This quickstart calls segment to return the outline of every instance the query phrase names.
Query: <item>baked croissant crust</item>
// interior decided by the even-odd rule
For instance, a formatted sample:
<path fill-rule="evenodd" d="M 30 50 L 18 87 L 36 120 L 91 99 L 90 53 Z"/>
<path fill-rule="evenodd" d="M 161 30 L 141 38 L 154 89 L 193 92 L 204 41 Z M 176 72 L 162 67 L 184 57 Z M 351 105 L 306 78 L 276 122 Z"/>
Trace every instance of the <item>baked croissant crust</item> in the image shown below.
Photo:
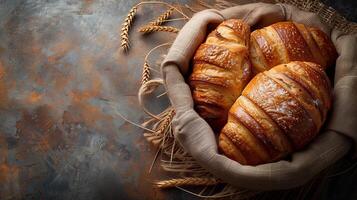
<path fill-rule="evenodd" d="M 305 26 L 306 25 L 288 21 L 284 22 L 279 22 L 263 28 L 253 31 L 250 38 L 250 55 L 254 73 L 265 71 L 279 64 L 283 64 L 292 61 L 307 61 L 317 63 L 324 69 L 331 65 L 333 65 L 337 57 L 337 52 L 332 42 L 328 36 L 318 28 Z"/>
<path fill-rule="evenodd" d="M 196 111 L 203 118 L 208 122 L 216 133 L 226 124 L 228 111 L 238 97 L 249 80 L 251 76 L 251 67 L 248 55 L 249 51 L 248 47 L 249 43 L 250 27 L 241 20 L 236 19 L 232 19 L 223 22 L 213 31 L 209 34 L 205 42 L 199 46 L 193 59 L 193 70 L 188 80 L 191 89 Z"/>
<path fill-rule="evenodd" d="M 319 65 L 309 62 L 303 62 L 297 61 L 279 65 L 267 71 L 260 73 L 253 78 L 245 88 L 241 95 L 234 104 L 229 111 L 227 123 L 222 130 L 219 137 L 219 146 L 222 152 L 231 159 L 235 160 L 244 165 L 254 165 L 276 161 L 294 151 L 301 149 L 309 143 L 317 134 L 326 118 L 327 112 L 331 105 L 331 88 L 328 77 Z"/>

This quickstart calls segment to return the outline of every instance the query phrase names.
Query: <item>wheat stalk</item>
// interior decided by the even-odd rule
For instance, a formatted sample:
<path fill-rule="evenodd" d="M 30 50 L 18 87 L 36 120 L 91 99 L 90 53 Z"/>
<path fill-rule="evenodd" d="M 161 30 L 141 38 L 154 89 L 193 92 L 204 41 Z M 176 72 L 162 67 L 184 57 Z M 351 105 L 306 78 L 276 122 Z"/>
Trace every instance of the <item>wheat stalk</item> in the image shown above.
<path fill-rule="evenodd" d="M 145 34 L 147 34 L 153 32 L 159 32 L 159 31 L 163 32 L 167 32 L 178 33 L 180 30 L 177 28 L 170 26 L 159 26 L 147 25 L 149 26 L 145 26 L 139 29 L 139 32 L 141 32 Z"/>
<path fill-rule="evenodd" d="M 128 50 L 130 45 L 129 40 L 129 30 L 133 22 L 135 15 L 136 14 L 138 5 L 136 5 L 130 10 L 122 25 L 121 32 L 121 46 L 124 51 L 126 51 Z"/>
<path fill-rule="evenodd" d="M 204 1 L 200 0 L 198 2 L 199 6 L 200 5 L 203 7 L 207 8 L 205 9 L 212 8 L 212 6 L 208 3 Z"/>
<path fill-rule="evenodd" d="M 170 8 L 168 11 L 163 14 L 164 15 L 159 16 L 157 20 L 164 22 L 172 13 L 174 10 L 180 14 L 186 19 L 190 18 L 184 13 L 177 8 L 173 6 L 168 3 L 159 1 L 149 1 L 145 2 L 145 1 L 137 4 L 133 7 L 131 9 L 125 19 L 121 29 L 121 46 L 124 51 L 128 51 L 128 50 L 130 46 L 129 35 L 129 31 L 132 24 L 137 11 L 137 9 L 140 5 L 149 4 L 161 4 L 166 6 Z M 165 28 L 161 31 L 174 32 L 179 32 L 174 28 Z"/>
<path fill-rule="evenodd" d="M 144 133 L 144 136 L 146 140 L 154 146 L 157 147 L 160 145 L 161 145 L 162 141 L 164 137 L 165 136 L 154 134 L 156 133 L 150 133 L 146 132 L 148 133 Z"/>
<path fill-rule="evenodd" d="M 190 17 L 186 15 L 186 14 L 182 12 L 183 11 L 174 6 L 169 3 L 167 3 L 163 1 L 142 1 L 144 2 L 140 2 L 140 3 L 136 5 L 147 4 L 161 4 L 173 9 L 174 10 L 185 18 L 188 19 L 190 19 Z"/>
<path fill-rule="evenodd" d="M 141 84 L 145 84 L 146 82 L 150 80 L 150 76 L 151 72 L 150 71 L 150 67 L 147 60 L 144 61 L 142 76 Z"/>
<path fill-rule="evenodd" d="M 221 10 L 231 7 L 237 6 L 239 4 L 231 2 L 224 0 L 216 0 L 215 6 L 216 8 Z"/>
<path fill-rule="evenodd" d="M 164 138 L 166 134 L 169 129 L 168 129 L 175 114 L 175 113 L 174 109 L 171 109 L 162 113 L 164 113 L 164 116 L 159 116 L 162 117 L 157 123 L 159 125 L 155 128 L 154 132 L 148 133 L 144 133 L 144 137 L 151 143 L 155 146 L 157 146 L 161 143 Z"/>
<path fill-rule="evenodd" d="M 175 110 L 173 109 L 172 108 L 164 118 L 158 127 L 155 131 L 156 133 L 161 135 L 164 134 L 167 129 L 170 125 L 173 118 L 175 114 Z"/>
<path fill-rule="evenodd" d="M 154 184 L 159 188 L 167 188 L 183 186 L 206 186 L 215 185 L 219 183 L 220 183 L 220 181 L 214 178 L 203 178 L 191 177 L 187 177 L 185 178 L 171 179 L 169 180 L 159 181 Z"/>
<path fill-rule="evenodd" d="M 170 43 L 163 43 L 165 44 L 161 44 L 155 47 L 148 52 L 145 57 L 144 62 L 142 75 L 141 84 L 143 85 L 150 80 L 151 71 L 150 66 L 148 61 L 149 57 L 150 54 L 155 50 L 163 46 L 166 46 L 172 44 Z"/>
<path fill-rule="evenodd" d="M 174 10 L 174 8 L 169 8 L 168 10 L 158 17 L 156 18 L 157 19 L 151 22 L 149 22 L 149 25 L 158 26 L 164 23 L 165 21 L 166 20 L 171 16 Z"/>

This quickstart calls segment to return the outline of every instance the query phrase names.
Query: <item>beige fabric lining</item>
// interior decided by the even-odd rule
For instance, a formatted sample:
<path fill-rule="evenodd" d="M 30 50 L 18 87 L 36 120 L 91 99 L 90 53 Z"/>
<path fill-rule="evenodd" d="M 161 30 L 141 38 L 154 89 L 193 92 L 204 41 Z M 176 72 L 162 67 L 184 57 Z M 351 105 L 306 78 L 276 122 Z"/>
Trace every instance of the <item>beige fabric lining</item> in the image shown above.
<path fill-rule="evenodd" d="M 242 187 L 257 190 L 265 190 L 286 189 L 295 187 L 305 183 L 317 174 L 340 159 L 350 148 L 350 143 L 346 136 L 357 142 L 356 105 L 357 99 L 356 58 L 356 35 L 345 35 L 336 30 L 332 31 L 332 39 L 336 46 L 339 56 L 336 65 L 336 72 L 335 83 L 339 86 L 335 91 L 335 110 L 331 113 L 332 119 L 328 125 L 329 129 L 323 133 L 307 148 L 302 151 L 292 154 L 292 161 L 285 160 L 273 163 L 255 166 L 244 166 L 218 153 L 216 139 L 212 130 L 209 126 L 193 109 L 193 104 L 191 92 L 183 77 L 189 70 L 189 62 L 198 46 L 203 42 L 206 34 L 206 28 L 209 23 L 218 23 L 230 18 L 244 18 L 247 24 L 265 26 L 278 21 L 291 20 L 310 25 L 316 26 L 330 35 L 331 30 L 321 22 L 317 15 L 299 10 L 295 7 L 283 4 L 278 5 L 258 3 L 233 7 L 222 11 L 208 10 L 198 13 L 183 27 L 169 51 L 162 66 L 163 79 L 172 105 L 176 112 L 172 125 L 176 138 L 186 151 L 190 153 L 200 165 L 218 178 L 237 187 Z"/>

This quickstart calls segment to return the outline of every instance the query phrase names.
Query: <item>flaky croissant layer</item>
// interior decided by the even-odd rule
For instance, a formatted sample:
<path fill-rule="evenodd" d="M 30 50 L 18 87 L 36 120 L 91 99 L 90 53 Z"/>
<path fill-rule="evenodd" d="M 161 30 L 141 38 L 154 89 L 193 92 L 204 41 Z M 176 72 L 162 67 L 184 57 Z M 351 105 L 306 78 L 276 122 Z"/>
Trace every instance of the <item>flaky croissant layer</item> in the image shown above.
<path fill-rule="evenodd" d="M 329 80 L 325 73 L 319 65 L 309 62 L 301 62 L 297 61 L 279 65 L 269 70 L 258 74 L 247 85 L 241 95 L 235 102 L 229 111 L 227 123 L 222 130 L 219 137 L 219 146 L 222 152 L 231 159 L 235 160 L 244 165 L 255 165 L 264 163 L 273 162 L 296 150 L 300 149 L 307 145 L 317 134 L 326 118 L 327 111 L 331 106 L 331 90 Z"/>
<path fill-rule="evenodd" d="M 317 63 L 324 69 L 333 64 L 337 57 L 336 49 L 328 36 L 322 31 L 317 28 L 308 26 L 290 21 L 279 22 L 263 28 L 253 31 L 250 38 L 250 56 L 253 67 L 255 73 L 261 72 L 269 69 L 279 64 L 283 64 L 292 61 L 307 61 Z"/>
<path fill-rule="evenodd" d="M 193 59 L 193 70 L 188 82 L 191 88 L 196 111 L 210 124 L 213 129 L 217 132 L 223 127 L 227 120 L 228 111 L 238 97 L 249 80 L 251 76 L 251 68 L 248 55 L 248 51 L 250 28 L 242 20 L 232 19 L 223 22 L 212 32 L 208 36 L 205 42 L 197 50 Z"/>

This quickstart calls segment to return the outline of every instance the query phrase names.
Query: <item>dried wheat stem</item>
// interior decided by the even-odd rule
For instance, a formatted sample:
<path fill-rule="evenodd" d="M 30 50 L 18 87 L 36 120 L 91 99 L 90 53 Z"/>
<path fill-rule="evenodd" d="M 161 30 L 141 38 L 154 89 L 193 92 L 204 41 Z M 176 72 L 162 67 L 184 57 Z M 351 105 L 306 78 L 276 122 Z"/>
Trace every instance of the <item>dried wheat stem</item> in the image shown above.
<path fill-rule="evenodd" d="M 220 183 L 220 181 L 214 178 L 202 178 L 190 177 L 186 177 L 188 178 L 183 178 L 173 179 L 161 181 L 156 182 L 155 185 L 159 188 L 167 188 L 183 186 L 206 186 L 215 185 L 219 183 Z"/>
<path fill-rule="evenodd" d="M 143 111 L 149 115 L 151 117 L 158 120 L 162 119 L 160 118 L 155 114 L 151 113 L 146 107 L 144 103 L 144 97 L 145 95 L 153 93 L 153 91 L 157 89 L 157 87 L 158 87 L 163 84 L 163 80 L 161 79 L 153 79 L 155 80 L 150 80 L 148 81 L 140 87 L 138 94 L 139 105 L 142 107 Z"/>
<path fill-rule="evenodd" d="M 150 71 L 150 66 L 148 60 L 149 55 L 155 50 L 159 48 L 164 46 L 171 45 L 171 43 L 166 43 L 159 45 L 150 50 L 145 57 L 144 62 L 142 75 L 142 79 L 141 81 L 142 85 L 146 83 L 146 82 L 150 80 L 151 70 Z"/>
<path fill-rule="evenodd" d="M 167 91 L 164 92 L 156 96 L 158 98 L 159 98 L 167 94 Z"/>
<path fill-rule="evenodd" d="M 245 190 L 235 188 L 231 188 L 231 186 L 230 185 L 226 185 L 222 190 L 221 192 L 218 192 L 214 194 L 204 195 L 201 192 L 199 193 L 188 190 L 178 186 L 177 188 L 194 196 L 197 197 L 204 199 L 234 199 L 241 200 L 250 198 L 260 193 L 258 192 L 256 192 Z M 267 199 L 265 198 L 264 198 L 260 200 Z"/>
<path fill-rule="evenodd" d="M 237 6 L 237 4 L 235 3 L 224 0 L 216 0 L 215 7 L 218 9 L 222 9 L 220 10 L 225 9 L 231 7 Z"/>
<path fill-rule="evenodd" d="M 162 21 L 164 22 L 168 22 L 177 21 L 188 20 L 185 18 L 176 18 L 172 19 L 168 19 Z"/>
<path fill-rule="evenodd" d="M 154 131 L 141 125 L 134 122 L 130 120 L 124 116 L 119 112 L 117 108 L 117 104 L 115 103 L 109 102 L 107 101 L 108 104 L 111 105 L 114 111 L 114 113 L 120 117 L 125 121 L 133 125 L 149 132 L 154 133 L 157 131 Z"/>
<path fill-rule="evenodd" d="M 148 24 L 151 25 L 158 26 L 164 23 L 165 21 L 166 20 L 171 16 L 174 10 L 173 8 L 169 8 L 168 10 L 158 17 L 153 21 Z"/>
<path fill-rule="evenodd" d="M 128 50 L 130 45 L 129 40 L 129 30 L 133 22 L 135 15 L 136 14 L 138 5 L 136 5 L 130 10 L 122 25 L 121 32 L 121 46 L 124 51 L 126 51 Z"/>
<path fill-rule="evenodd" d="M 154 166 L 158 157 L 161 150 L 161 148 L 158 148 L 153 160 L 150 166 L 149 171 L 149 175 L 151 173 Z"/>
<path fill-rule="evenodd" d="M 161 135 L 162 133 L 163 135 L 171 123 L 172 120 L 175 114 L 175 110 L 173 109 L 171 109 L 165 117 L 164 120 L 163 120 L 155 131 L 156 133 Z"/>
<path fill-rule="evenodd" d="M 150 67 L 146 59 L 144 62 L 142 76 L 141 84 L 145 84 L 146 82 L 150 80 L 150 76 L 151 72 L 150 71 Z"/>
<path fill-rule="evenodd" d="M 144 133 L 144 136 L 148 142 L 152 144 L 154 146 L 160 146 L 162 142 L 163 138 L 163 136 L 161 135 L 157 135 L 154 133 Z"/>
<path fill-rule="evenodd" d="M 138 4 L 136 5 L 147 4 L 160 4 L 168 6 L 169 8 L 173 8 L 173 9 L 184 17 L 188 19 L 191 17 L 189 17 L 177 8 L 168 3 L 159 1 L 144 1 L 146 2 L 141 2 Z"/>
<path fill-rule="evenodd" d="M 124 51 L 128 51 L 128 50 L 130 46 L 129 35 L 129 31 L 132 24 L 134 20 L 135 15 L 139 6 L 145 4 L 160 4 L 165 5 L 181 14 L 184 18 L 189 19 L 189 17 L 181 11 L 175 7 L 169 4 L 169 3 L 157 1 L 151 1 L 145 2 L 141 2 L 132 7 L 125 19 L 121 29 L 121 46 Z M 168 31 L 171 32 L 173 31 Z"/>
<path fill-rule="evenodd" d="M 190 6 L 186 4 L 185 3 L 185 7 L 193 13 L 196 13 L 200 11 L 200 10 L 195 9 Z"/>
<path fill-rule="evenodd" d="M 202 6 L 208 8 L 212 8 L 212 6 L 204 1 L 200 0 L 197 2 Z"/>
<path fill-rule="evenodd" d="M 170 26 L 157 26 L 147 25 L 149 26 L 145 26 L 139 29 L 139 32 L 141 32 L 145 34 L 147 34 L 153 32 L 167 32 L 178 33 L 180 30 L 174 27 Z"/>

